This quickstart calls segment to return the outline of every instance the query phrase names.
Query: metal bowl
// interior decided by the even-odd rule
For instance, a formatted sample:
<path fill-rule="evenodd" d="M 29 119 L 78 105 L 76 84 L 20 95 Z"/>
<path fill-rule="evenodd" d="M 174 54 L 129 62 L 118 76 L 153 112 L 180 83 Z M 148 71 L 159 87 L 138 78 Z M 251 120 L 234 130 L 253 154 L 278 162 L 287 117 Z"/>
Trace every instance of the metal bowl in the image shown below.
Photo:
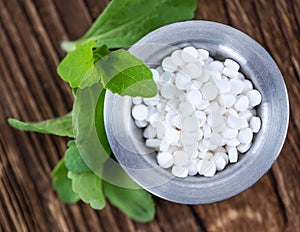
<path fill-rule="evenodd" d="M 170 201 L 186 204 L 201 204 L 217 202 L 234 196 L 250 187 L 260 179 L 269 169 L 278 156 L 283 145 L 287 132 L 289 113 L 289 106 L 287 92 L 283 78 L 275 62 L 265 49 L 251 38 L 237 29 L 218 23 L 206 21 L 186 21 L 165 26 L 148 34 L 129 49 L 131 53 L 140 58 L 151 67 L 159 65 L 162 59 L 176 49 L 191 45 L 195 47 L 207 49 L 215 59 L 230 58 L 237 61 L 241 66 L 241 70 L 253 83 L 255 88 L 262 93 L 262 102 L 256 110 L 262 121 L 262 127 L 260 131 L 255 137 L 252 146 L 248 152 L 239 156 L 239 162 L 229 165 L 222 171 L 211 178 L 197 176 L 193 176 L 183 179 L 174 177 L 170 172 L 159 167 L 156 162 L 155 152 L 147 148 L 142 137 L 142 130 L 136 127 L 131 116 L 131 98 L 115 95 L 108 91 L 106 92 L 104 113 L 107 136 L 112 149 L 119 163 L 130 176 L 141 186 L 155 195 Z"/>

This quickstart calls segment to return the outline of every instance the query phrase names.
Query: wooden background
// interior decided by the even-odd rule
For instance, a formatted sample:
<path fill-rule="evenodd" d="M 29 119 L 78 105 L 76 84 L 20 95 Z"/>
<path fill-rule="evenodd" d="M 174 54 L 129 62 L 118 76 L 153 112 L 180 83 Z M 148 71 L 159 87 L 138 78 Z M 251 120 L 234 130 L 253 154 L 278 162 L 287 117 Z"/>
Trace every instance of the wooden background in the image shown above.
<path fill-rule="evenodd" d="M 66 146 L 66 139 L 45 135 L 20 132 L 9 127 L 7 123 L 8 117 L 32 121 L 46 119 L 66 114 L 72 107 L 72 95 L 70 89 L 56 74 L 56 66 L 64 56 L 64 52 L 60 49 L 60 41 L 78 38 L 87 30 L 97 16 L 108 4 L 108 0 L 0 0 L 0 173 L 0 230 L 9 231 L 168 231 L 300 231 L 300 115 L 300 0 L 200 0 L 196 14 L 196 19 L 211 20 L 228 24 L 250 35 L 262 44 L 276 60 L 284 76 L 289 93 L 291 112 L 288 136 L 280 156 L 271 169 L 260 181 L 247 191 L 231 199 L 214 204 L 191 206 L 175 204 L 154 197 L 157 211 L 155 220 L 146 224 L 136 223 L 108 204 L 102 212 L 96 212 L 83 203 L 76 205 L 64 205 L 52 189 L 50 173 L 52 169 L 64 153 Z"/>

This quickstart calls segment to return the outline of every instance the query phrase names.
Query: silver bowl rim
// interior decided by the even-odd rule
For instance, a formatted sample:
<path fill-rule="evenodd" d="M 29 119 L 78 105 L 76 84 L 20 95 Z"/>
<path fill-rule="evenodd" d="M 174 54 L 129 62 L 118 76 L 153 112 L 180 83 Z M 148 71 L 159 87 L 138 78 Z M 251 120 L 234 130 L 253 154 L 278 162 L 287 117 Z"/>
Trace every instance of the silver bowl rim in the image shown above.
<path fill-rule="evenodd" d="M 128 151 L 123 145 L 120 145 L 114 134 L 114 117 L 112 117 L 112 107 L 116 101 L 121 101 L 124 107 L 130 107 L 131 101 L 129 97 L 123 97 L 113 94 L 109 91 L 106 92 L 104 107 L 104 119 L 107 136 L 113 152 L 118 161 L 123 168 L 139 185 L 155 195 L 170 201 L 186 204 L 203 204 L 217 202 L 234 196 L 246 190 L 258 181 L 271 167 L 277 158 L 283 146 L 287 133 L 289 117 L 289 105 L 288 96 L 284 81 L 279 69 L 275 62 L 266 50 L 258 43 L 250 37 L 239 30 L 223 24 L 209 21 L 197 20 L 191 20 L 172 24 L 162 27 L 148 34 L 136 43 L 129 51 L 138 57 L 142 55 L 133 47 L 149 43 L 158 43 L 157 35 L 161 36 L 167 32 L 177 32 L 181 30 L 214 30 L 220 33 L 225 33 L 229 36 L 238 37 L 256 51 L 263 57 L 270 66 L 270 70 L 272 70 L 272 77 L 275 81 L 279 90 L 277 92 L 281 106 L 280 112 L 273 111 L 272 107 L 266 103 L 266 107 L 261 110 L 263 114 L 268 114 L 272 113 L 277 114 L 274 120 L 281 122 L 278 129 L 278 135 L 274 138 L 279 140 L 272 147 L 268 147 L 267 151 L 272 151 L 267 158 L 259 156 L 247 164 L 238 162 L 231 166 L 236 166 L 234 177 L 224 176 L 220 174 L 210 178 L 202 179 L 205 177 L 188 177 L 187 179 L 173 178 L 169 182 L 156 186 L 148 187 L 147 182 L 153 181 L 146 177 L 140 177 L 132 170 L 139 167 L 144 169 L 149 160 L 137 155 L 140 151 L 132 152 Z M 126 117 L 120 113 L 116 119 L 130 120 L 130 112 L 126 108 Z M 132 146 L 134 142 L 128 134 L 128 145 Z M 156 176 L 165 175 L 165 173 L 155 170 Z M 129 129 L 125 124 L 124 130 L 120 133 L 127 133 Z M 268 120 L 267 125 L 272 125 L 272 120 Z M 259 132 L 256 140 L 261 141 Z M 239 181 L 238 177 L 245 178 Z M 267 110 L 271 107 L 271 113 Z M 265 137 L 268 135 L 264 132 Z M 262 103 L 264 105 L 264 98 Z M 249 153 L 248 151 L 245 156 Z"/>

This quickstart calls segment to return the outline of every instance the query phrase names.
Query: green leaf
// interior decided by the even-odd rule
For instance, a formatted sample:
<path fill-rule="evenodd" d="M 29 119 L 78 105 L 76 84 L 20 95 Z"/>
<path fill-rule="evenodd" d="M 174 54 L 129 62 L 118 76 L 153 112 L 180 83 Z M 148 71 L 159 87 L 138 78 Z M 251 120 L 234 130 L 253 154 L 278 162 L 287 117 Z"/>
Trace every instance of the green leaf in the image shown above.
<path fill-rule="evenodd" d="M 97 73 L 97 71 L 94 67 L 94 59 L 93 48 L 97 41 L 95 40 L 91 40 L 84 43 L 77 45 L 75 50 L 69 53 L 62 61 L 59 65 L 57 71 L 61 78 L 68 82 L 73 89 L 78 87 L 83 88 L 91 85 L 98 81 L 100 77 Z"/>
<path fill-rule="evenodd" d="M 77 88 L 73 88 L 72 91 L 73 96 L 76 96 Z"/>
<path fill-rule="evenodd" d="M 108 50 L 107 46 L 104 45 L 94 50 L 95 41 L 88 41 L 88 42 L 81 44 L 73 51 L 69 53 L 59 66 L 58 69 L 60 76 L 70 84 L 72 88 L 85 88 L 94 84 L 101 80 L 102 83 L 106 89 L 123 96 L 125 95 L 147 97 L 152 97 L 156 95 L 157 91 L 157 87 L 152 77 L 152 73 L 148 67 L 139 59 L 124 50 L 119 50 L 111 52 Z"/>
<path fill-rule="evenodd" d="M 148 67 L 139 59 L 134 56 L 127 51 L 123 50 L 118 50 L 112 52 L 108 55 L 98 61 L 95 65 L 100 74 L 101 71 L 101 82 L 105 89 L 109 89 L 111 92 L 116 93 L 122 96 L 127 95 L 135 97 L 135 96 L 148 97 L 154 97 L 157 93 L 157 88 L 156 84 L 153 79 L 152 73 Z"/>
<path fill-rule="evenodd" d="M 101 176 L 102 174 L 103 166 L 106 160 L 109 158 L 110 154 L 107 153 L 105 148 L 101 142 L 98 138 L 96 127 L 95 117 L 96 113 L 96 106 L 100 95 L 103 90 L 101 83 L 97 83 L 92 86 L 82 89 L 78 89 L 76 95 L 73 110 L 73 121 L 74 129 L 76 140 L 76 145 L 81 156 L 89 168 L 98 175 Z"/>
<path fill-rule="evenodd" d="M 98 176 L 105 180 L 108 180 L 121 186 L 128 186 L 132 188 L 139 188 L 135 183 L 125 172 L 121 166 L 114 160 L 110 156 L 112 152 L 107 141 L 106 134 L 104 127 L 103 116 L 103 104 L 105 93 L 100 83 L 97 83 L 92 86 L 82 89 L 78 89 L 76 96 L 73 110 L 74 130 L 76 133 L 76 144 L 81 156 L 89 168 Z"/>
<path fill-rule="evenodd" d="M 63 136 L 74 137 L 72 123 L 72 117 L 71 113 L 61 117 L 48 120 L 40 122 L 34 122 L 28 123 L 20 121 L 15 119 L 10 118 L 9 117 L 8 122 L 11 126 L 20 130 L 27 131 L 42 132 L 40 133 L 52 134 L 60 136 Z"/>
<path fill-rule="evenodd" d="M 62 159 L 53 170 L 52 175 L 53 178 L 52 183 L 53 187 L 58 194 L 60 199 L 64 202 L 69 203 L 74 203 L 78 201 L 79 199 L 79 195 L 72 190 L 72 183 L 70 179 L 67 176 L 68 171 L 65 165 L 65 163 L 64 159 Z"/>
<path fill-rule="evenodd" d="M 94 63 L 101 59 L 105 56 L 109 54 L 110 52 L 107 46 L 106 45 L 102 45 L 102 46 L 97 48 L 93 51 L 93 55 Z"/>
<path fill-rule="evenodd" d="M 86 203 L 91 205 L 92 208 L 100 210 L 104 208 L 105 206 L 105 199 L 102 190 L 102 180 L 97 176 L 91 172 L 79 174 L 73 173 L 69 171 L 68 174 L 68 178 L 72 179 L 72 187 L 74 192 L 78 193 L 79 196 L 82 201 Z"/>
<path fill-rule="evenodd" d="M 151 197 L 151 194 L 146 191 L 142 189 L 128 189 L 119 187 L 111 184 L 107 182 L 104 182 L 104 192 L 105 196 L 109 199 L 110 203 L 115 206 L 121 211 L 133 219 L 140 222 L 147 222 L 153 220 L 155 212 L 154 202 Z"/>
<path fill-rule="evenodd" d="M 68 148 L 65 154 L 65 164 L 68 170 L 74 173 L 79 173 L 77 174 L 89 172 L 91 171 L 87 166 L 79 153 L 78 149 L 77 149 L 75 141 L 69 141 L 68 144 Z"/>
<path fill-rule="evenodd" d="M 75 42 L 68 42 L 63 45 L 63 48 L 67 51 L 74 49 L 75 45 L 95 37 L 98 41 L 97 46 L 105 44 L 110 48 L 117 48 L 130 46 L 146 34 L 159 27 L 175 22 L 191 19 L 194 17 L 194 12 L 196 8 L 197 0 L 129 0 L 113 0 L 98 18 L 83 38 Z"/>
<path fill-rule="evenodd" d="M 104 102 L 106 90 L 103 90 L 100 95 L 97 102 L 95 112 L 95 125 L 97 134 L 100 141 L 107 154 L 112 154 L 112 151 L 109 144 L 106 133 L 105 129 L 104 120 Z"/>

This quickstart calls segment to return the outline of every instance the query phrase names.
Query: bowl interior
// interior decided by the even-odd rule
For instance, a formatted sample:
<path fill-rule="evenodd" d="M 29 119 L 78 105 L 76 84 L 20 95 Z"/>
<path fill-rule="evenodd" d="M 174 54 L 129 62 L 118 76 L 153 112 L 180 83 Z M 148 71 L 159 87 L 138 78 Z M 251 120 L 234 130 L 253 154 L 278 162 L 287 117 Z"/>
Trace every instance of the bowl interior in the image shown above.
<path fill-rule="evenodd" d="M 129 49 L 131 53 L 140 58 L 151 67 L 159 66 L 163 58 L 171 54 L 176 49 L 188 46 L 207 49 L 212 57 L 219 60 L 230 58 L 236 61 L 240 64 L 242 72 L 262 94 L 262 102 L 257 109 L 257 113 L 262 120 L 262 127 L 259 133 L 254 137 L 253 144 L 249 151 L 243 155 L 240 155 L 237 163 L 229 165 L 222 171 L 211 178 L 193 176 L 183 179 L 174 177 L 169 170 L 162 169 L 157 165 L 154 151 L 146 147 L 142 135 L 142 130 L 136 127 L 131 116 L 131 109 L 132 105 L 130 97 L 121 97 L 107 91 L 105 101 L 105 124 L 109 142 L 116 157 L 123 168 L 137 183 L 154 194 L 161 197 L 174 202 L 189 204 L 198 204 L 216 202 L 238 194 L 248 188 L 267 172 L 279 154 L 286 135 L 289 114 L 287 93 L 282 76 L 276 64 L 268 53 L 256 42 L 248 36 L 238 30 L 222 24 L 204 21 L 187 21 L 166 26 L 156 30 L 146 36 Z"/>

